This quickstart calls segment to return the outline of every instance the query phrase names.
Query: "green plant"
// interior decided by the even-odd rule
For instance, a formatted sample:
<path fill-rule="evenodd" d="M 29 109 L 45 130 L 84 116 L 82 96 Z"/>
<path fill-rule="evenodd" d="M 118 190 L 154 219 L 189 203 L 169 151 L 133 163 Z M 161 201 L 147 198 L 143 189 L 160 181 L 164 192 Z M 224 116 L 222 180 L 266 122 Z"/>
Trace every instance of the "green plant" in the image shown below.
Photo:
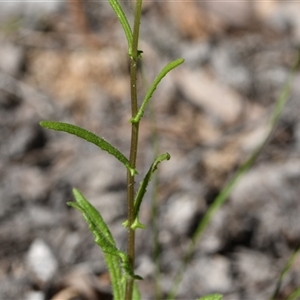
<path fill-rule="evenodd" d="M 299 243 L 291 255 L 286 264 L 282 270 L 275 289 L 273 294 L 269 300 L 274 300 L 277 298 L 280 291 L 281 286 L 284 279 L 291 268 L 296 258 L 299 253 L 300 249 L 300 245 Z M 297 299 L 300 295 L 300 287 L 299 287 L 286 299 L 288 300 Z"/>
<path fill-rule="evenodd" d="M 136 166 L 136 160 L 138 151 L 139 125 L 148 103 L 161 80 L 172 70 L 185 62 L 182 58 L 176 59 L 165 66 L 154 80 L 140 105 L 138 104 L 137 89 L 137 64 L 142 55 L 142 51 L 138 49 L 139 32 L 142 4 L 142 0 L 136 0 L 133 30 L 131 27 L 122 8 L 117 0 L 109 0 L 111 5 L 123 28 L 128 44 L 128 53 L 130 60 L 131 110 L 131 142 L 129 159 L 120 151 L 104 139 L 85 129 L 71 124 L 53 121 L 43 121 L 39 124 L 45 128 L 65 132 L 79 137 L 97 146 L 112 155 L 126 167 L 127 171 L 127 209 L 128 215 L 127 219 L 123 224 L 127 231 L 128 236 L 127 253 L 119 250 L 111 232 L 100 214 L 89 202 L 79 190 L 73 189 L 75 201 L 67 203 L 81 212 L 95 238 L 95 241 L 102 249 L 111 278 L 114 299 L 141 299 L 135 280 L 143 279 L 134 272 L 135 252 L 135 229 L 146 227 L 139 220 L 139 211 L 149 183 L 158 166 L 162 161 L 170 159 L 170 155 L 166 153 L 158 155 L 154 160 L 136 192 L 135 187 L 135 177 L 138 172 Z M 170 292 L 168 299 L 175 299 L 176 291 L 183 275 L 186 266 L 194 250 L 194 246 L 207 226 L 215 212 L 225 201 L 241 176 L 251 167 L 266 143 L 277 122 L 289 92 L 289 81 L 274 110 L 271 122 L 270 132 L 260 147 L 249 157 L 215 200 L 200 223 L 195 233 L 184 257 L 182 267 L 174 281 L 174 285 Z M 223 295 L 213 294 L 200 298 L 200 300 L 221 300 Z"/>
<path fill-rule="evenodd" d="M 132 116 L 130 120 L 131 124 L 131 140 L 130 155 L 129 160 L 117 149 L 104 139 L 85 129 L 71 124 L 53 121 L 44 121 L 40 122 L 42 127 L 75 135 L 95 145 L 112 155 L 122 163 L 127 169 L 127 201 L 128 219 L 122 224 L 127 228 L 128 236 L 127 254 L 117 248 L 116 243 L 107 225 L 100 214 L 88 201 L 79 190 L 73 188 L 73 194 L 76 201 L 67 203 L 81 212 L 95 238 L 95 242 L 99 245 L 104 253 L 105 259 L 110 273 L 114 298 L 117 299 L 139 299 L 140 297 L 134 281 L 143 279 L 134 273 L 135 249 L 135 229 L 145 227 L 139 221 L 139 210 L 149 182 L 159 163 L 170 159 L 170 155 L 166 153 L 157 156 L 143 180 L 135 196 L 135 175 L 138 173 L 136 169 L 136 160 L 138 148 L 139 124 L 143 116 L 146 107 L 156 88 L 164 76 L 173 69 L 184 62 L 182 58 L 173 61 L 166 65 L 154 80 L 139 108 L 138 106 L 137 91 L 137 65 L 138 61 L 141 57 L 142 51 L 138 50 L 139 31 L 142 5 L 142 0 L 136 2 L 133 31 L 122 8 L 117 0 L 109 0 L 109 1 L 123 28 L 128 44 L 128 54 L 130 58 L 131 98 L 131 108 Z"/>

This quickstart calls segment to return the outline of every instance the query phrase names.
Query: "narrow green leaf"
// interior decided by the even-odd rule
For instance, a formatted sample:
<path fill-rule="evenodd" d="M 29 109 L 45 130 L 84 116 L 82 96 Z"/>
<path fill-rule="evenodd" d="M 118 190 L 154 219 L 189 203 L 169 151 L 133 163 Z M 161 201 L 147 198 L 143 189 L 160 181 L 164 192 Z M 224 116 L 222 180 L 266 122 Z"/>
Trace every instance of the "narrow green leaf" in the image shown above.
<path fill-rule="evenodd" d="M 88 214 L 89 218 L 90 218 L 92 223 L 96 225 L 97 229 L 101 232 L 110 243 L 115 246 L 116 244 L 112 235 L 107 225 L 98 211 L 84 196 L 78 189 L 74 188 L 73 189 L 73 194 L 76 201 L 76 203 L 74 202 L 68 202 L 67 204 L 74 207 L 74 205 L 76 209 L 79 205 L 81 213 L 83 209 L 85 214 Z"/>
<path fill-rule="evenodd" d="M 110 274 L 112 285 L 113 292 L 115 300 L 122 300 L 124 297 L 124 286 L 121 284 L 122 280 L 122 275 L 119 255 L 117 255 L 119 250 L 116 248 L 116 244 L 110 231 L 107 225 L 103 219 L 101 215 L 88 201 L 79 190 L 73 188 L 73 194 L 76 202 L 68 202 L 67 204 L 79 210 L 83 215 L 85 219 L 89 226 L 89 228 L 94 235 L 96 242 L 101 248 L 104 253 L 104 257 Z"/>
<path fill-rule="evenodd" d="M 136 300 L 140 300 L 142 299 L 141 296 L 139 289 L 136 283 L 137 282 L 134 282 L 133 291 L 133 298 L 131 299 Z"/>
<path fill-rule="evenodd" d="M 132 123 L 138 123 L 141 119 L 144 113 L 145 109 L 146 106 L 152 96 L 158 85 L 161 81 L 170 71 L 178 66 L 184 62 L 184 58 L 179 58 L 169 63 L 165 66 L 154 80 L 146 95 L 138 112 L 136 116 L 129 121 Z"/>
<path fill-rule="evenodd" d="M 103 150 L 106 151 L 118 159 L 130 172 L 132 176 L 138 173 L 130 164 L 127 158 L 117 149 L 108 142 L 102 138 L 91 132 L 83 128 L 70 124 L 61 122 L 51 121 L 43 121 L 39 124 L 45 128 L 69 133 L 77 136 L 89 142 L 94 144 Z"/>
<path fill-rule="evenodd" d="M 73 189 L 73 193 L 75 198 L 77 202 L 68 202 L 67 204 L 75 208 L 81 212 L 87 223 L 91 232 L 92 232 L 95 238 L 95 242 L 99 245 L 104 253 L 108 253 L 116 256 L 120 256 L 119 251 L 116 246 L 116 244 L 107 226 L 99 212 L 90 204 L 78 190 Z"/>
<path fill-rule="evenodd" d="M 222 300 L 223 298 L 224 297 L 220 294 L 211 294 L 209 295 L 204 296 L 200 298 L 198 299 L 200 300 Z"/>
<path fill-rule="evenodd" d="M 283 269 L 282 269 L 278 280 L 273 294 L 270 299 L 270 300 L 274 300 L 278 298 L 278 295 L 280 291 L 282 284 L 286 276 L 292 267 L 293 264 L 297 256 L 299 255 L 300 251 L 300 244 L 299 242 L 296 248 L 291 255 L 286 263 L 286 264 Z M 289 297 L 288 299 L 290 299 Z"/>
<path fill-rule="evenodd" d="M 160 155 L 154 160 L 154 161 L 150 167 L 149 170 L 141 183 L 135 198 L 134 207 L 134 221 L 130 228 L 134 229 L 141 228 L 145 228 L 145 226 L 139 222 L 139 220 L 138 216 L 141 204 L 145 194 L 147 190 L 148 185 L 151 179 L 153 174 L 157 168 L 158 164 L 163 161 L 165 160 L 169 160 L 170 159 L 170 155 L 169 153 L 165 153 Z M 128 227 L 128 220 L 127 220 L 122 224 L 126 227 Z"/>
<path fill-rule="evenodd" d="M 137 280 L 143 280 L 143 278 L 141 276 L 134 274 L 133 270 L 129 261 L 128 255 L 123 252 L 120 251 L 120 257 L 122 261 L 122 263 L 121 264 L 124 270 L 126 275 L 131 277 Z"/>
<path fill-rule="evenodd" d="M 115 256 L 121 259 L 121 265 L 126 275 L 133 277 L 135 279 L 143 279 L 139 276 L 134 274 L 129 261 L 127 254 L 117 249 L 116 244 L 110 231 L 107 225 L 103 219 L 101 215 L 87 199 L 83 195 L 79 190 L 73 188 L 73 194 L 75 198 L 76 202 L 68 202 L 67 204 L 75 208 L 81 212 L 95 238 L 95 241 L 100 247 L 104 253 L 110 255 L 106 257 L 108 265 L 110 264 L 113 268 L 109 270 L 113 277 L 114 275 L 116 279 L 112 279 L 114 284 L 120 286 L 119 282 L 121 280 L 118 269 L 116 269 L 120 262 L 116 262 L 111 256 Z"/>
<path fill-rule="evenodd" d="M 296 300 L 300 298 L 300 287 L 298 287 L 295 291 L 286 298 L 286 300 Z"/>
<path fill-rule="evenodd" d="M 120 262 L 119 257 L 110 254 L 104 253 L 105 262 L 109 272 L 111 281 L 112 288 L 113 292 L 114 300 L 123 300 L 124 298 L 125 291 L 124 282 L 121 270 Z"/>
<path fill-rule="evenodd" d="M 128 53 L 130 57 L 132 53 L 132 45 L 133 35 L 132 30 L 130 26 L 127 18 L 121 6 L 117 0 L 109 0 L 109 2 L 121 24 L 121 25 L 123 28 L 125 35 L 127 39 L 128 45 Z"/>

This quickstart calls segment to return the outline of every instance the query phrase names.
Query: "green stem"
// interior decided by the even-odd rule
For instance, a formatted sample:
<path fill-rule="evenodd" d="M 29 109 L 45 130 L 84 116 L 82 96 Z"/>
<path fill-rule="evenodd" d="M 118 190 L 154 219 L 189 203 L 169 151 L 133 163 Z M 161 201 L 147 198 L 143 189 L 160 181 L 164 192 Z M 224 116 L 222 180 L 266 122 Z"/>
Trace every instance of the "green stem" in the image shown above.
<path fill-rule="evenodd" d="M 277 299 L 279 293 L 281 288 L 282 283 L 288 272 L 291 268 L 296 258 L 299 253 L 300 249 L 300 242 L 288 260 L 286 264 L 281 272 L 278 282 L 277 282 L 275 290 L 273 294 L 270 299 L 270 300 L 274 300 Z M 292 299 L 297 299 L 295 298 L 291 298 L 294 293 L 288 297 L 287 300 Z M 297 296 L 299 292 L 298 290 L 297 294 Z"/>
<path fill-rule="evenodd" d="M 139 31 L 141 15 L 142 4 L 142 0 L 137 0 L 136 3 L 134 23 L 133 34 L 132 49 L 130 49 L 130 69 L 131 91 L 131 102 L 132 118 L 134 118 L 138 112 L 137 89 L 137 65 L 139 53 L 138 54 L 138 49 Z M 128 221 L 128 239 L 127 250 L 130 263 L 134 270 L 135 252 L 135 231 L 130 227 L 134 221 L 134 190 L 135 176 L 128 172 L 127 173 L 127 199 Z M 136 163 L 137 151 L 138 143 L 139 123 L 134 123 L 136 124 L 132 124 L 131 135 L 130 163 L 135 169 Z M 132 300 L 134 279 L 129 276 L 126 281 L 125 300 Z"/>

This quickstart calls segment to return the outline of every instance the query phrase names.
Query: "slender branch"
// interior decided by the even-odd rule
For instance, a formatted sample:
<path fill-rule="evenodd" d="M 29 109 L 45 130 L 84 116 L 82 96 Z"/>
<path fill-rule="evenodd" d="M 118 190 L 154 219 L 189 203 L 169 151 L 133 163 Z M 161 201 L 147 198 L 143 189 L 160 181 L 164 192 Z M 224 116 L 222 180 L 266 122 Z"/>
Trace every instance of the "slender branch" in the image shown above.
<path fill-rule="evenodd" d="M 129 50 L 130 56 L 130 70 L 131 92 L 131 102 L 132 118 L 134 118 L 138 112 L 137 89 L 137 63 L 139 54 L 138 49 L 139 31 L 141 14 L 142 4 L 142 0 L 137 0 L 136 2 L 134 23 L 133 34 L 132 49 Z M 134 270 L 135 252 L 135 231 L 130 227 L 134 221 L 134 190 L 135 176 L 129 172 L 127 174 L 127 199 L 128 221 L 128 239 L 127 250 L 130 263 Z M 138 143 L 139 123 L 134 123 L 136 124 L 132 124 L 131 134 L 130 163 L 135 169 L 136 162 Z M 128 276 L 126 283 L 125 298 L 127 300 L 131 300 L 132 298 L 134 279 Z"/>

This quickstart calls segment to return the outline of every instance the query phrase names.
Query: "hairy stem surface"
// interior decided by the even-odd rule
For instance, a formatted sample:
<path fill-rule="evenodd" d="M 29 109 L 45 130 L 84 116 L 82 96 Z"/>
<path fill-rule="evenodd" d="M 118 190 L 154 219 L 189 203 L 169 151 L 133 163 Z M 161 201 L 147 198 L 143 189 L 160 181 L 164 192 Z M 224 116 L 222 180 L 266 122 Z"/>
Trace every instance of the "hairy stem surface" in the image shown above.
<path fill-rule="evenodd" d="M 134 118 L 138 112 L 137 89 L 137 65 L 139 53 L 138 48 L 139 31 L 142 5 L 142 0 L 137 0 L 136 2 L 134 22 L 132 48 L 130 52 L 130 70 L 131 92 L 131 102 L 132 118 Z M 128 242 L 127 246 L 128 256 L 133 270 L 134 269 L 135 253 L 135 231 L 131 227 L 134 220 L 134 190 L 135 176 L 128 172 L 127 175 L 127 199 L 128 221 Z M 132 123 L 131 134 L 130 162 L 135 169 L 136 163 L 137 151 L 138 143 L 139 123 Z M 125 298 L 127 300 L 131 300 L 132 298 L 134 279 L 128 276 L 126 283 Z"/>

